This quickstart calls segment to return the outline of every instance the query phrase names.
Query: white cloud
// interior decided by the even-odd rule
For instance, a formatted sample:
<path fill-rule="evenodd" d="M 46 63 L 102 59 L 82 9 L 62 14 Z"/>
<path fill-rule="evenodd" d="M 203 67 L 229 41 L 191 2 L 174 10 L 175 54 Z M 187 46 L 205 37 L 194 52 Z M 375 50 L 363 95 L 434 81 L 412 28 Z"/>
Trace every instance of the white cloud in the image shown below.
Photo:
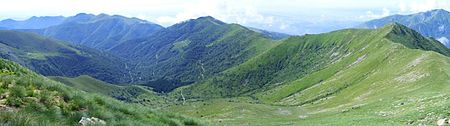
<path fill-rule="evenodd" d="M 400 12 L 403 13 L 414 13 L 428 11 L 434 9 L 444 9 L 449 10 L 450 8 L 450 1 L 446 0 L 408 0 L 406 1 L 400 1 L 399 6 Z"/>
<path fill-rule="evenodd" d="M 371 11 L 367 11 L 365 15 L 360 16 L 359 18 L 366 19 L 373 19 L 385 17 L 390 15 L 391 14 L 389 9 L 385 8 L 383 8 L 380 14 L 376 14 Z"/>
<path fill-rule="evenodd" d="M 445 26 L 443 25 L 442 25 L 438 27 L 438 29 L 441 33 L 442 32 L 445 30 Z"/>
<path fill-rule="evenodd" d="M 275 21 L 275 17 L 271 16 L 262 15 L 255 6 L 252 6 L 255 1 L 245 0 L 247 1 L 227 1 L 211 0 L 209 1 L 203 1 L 193 4 L 189 4 L 183 7 L 182 11 L 178 13 L 173 16 L 161 16 L 156 18 L 156 22 L 164 25 L 168 25 L 180 22 L 186 20 L 196 18 L 202 16 L 212 16 L 220 20 L 233 23 L 246 24 L 250 24 L 254 23 L 263 24 L 271 26 Z"/>
<path fill-rule="evenodd" d="M 450 45 L 450 41 L 445 37 L 441 37 L 437 39 L 439 41 L 443 44 L 447 46 L 449 46 Z"/>
<path fill-rule="evenodd" d="M 290 26 L 284 23 L 282 23 L 279 27 L 280 30 L 284 30 Z"/>

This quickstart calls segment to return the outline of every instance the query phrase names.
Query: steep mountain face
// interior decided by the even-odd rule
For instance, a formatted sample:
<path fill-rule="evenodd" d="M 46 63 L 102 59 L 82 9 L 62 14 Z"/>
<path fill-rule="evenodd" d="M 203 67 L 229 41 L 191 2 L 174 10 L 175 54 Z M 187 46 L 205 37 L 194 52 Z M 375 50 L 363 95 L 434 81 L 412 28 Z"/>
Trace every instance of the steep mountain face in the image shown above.
<path fill-rule="evenodd" d="M 162 26 L 143 20 L 135 18 L 129 18 L 121 16 L 115 15 L 112 16 L 104 14 L 96 15 L 80 13 L 73 17 L 69 17 L 60 24 L 55 26 L 50 27 L 38 30 L 28 30 L 45 36 L 52 37 L 58 39 L 67 41 L 77 45 L 82 45 L 93 48 L 108 51 L 108 50 L 126 40 L 133 39 L 150 36 L 152 33 L 164 28 Z"/>
<path fill-rule="evenodd" d="M 258 33 L 236 24 L 227 24 L 211 17 L 200 17 L 200 18 L 187 21 L 166 28 L 155 33 L 151 36 L 141 40 L 134 40 L 125 42 L 112 49 L 111 52 L 117 55 L 128 58 L 136 63 L 133 69 L 139 72 L 138 78 L 135 78 L 134 82 L 142 82 L 153 86 L 156 90 L 166 88 L 162 91 L 169 91 L 176 87 L 198 81 L 216 74 L 228 68 L 241 63 L 253 57 L 278 44 L 278 42 Z M 149 83 L 148 80 L 154 80 Z"/>
<path fill-rule="evenodd" d="M 217 76 L 181 89 L 185 95 L 190 93 L 195 97 L 212 97 L 235 96 L 250 95 L 294 82 L 296 80 L 304 78 L 324 69 L 330 69 L 331 66 L 336 66 L 336 70 L 329 73 L 322 73 L 322 76 L 330 76 L 337 73 L 344 68 L 351 67 L 369 58 L 381 58 L 370 56 L 380 52 L 378 51 L 362 53 L 367 50 L 378 47 L 382 43 L 396 43 L 411 49 L 417 49 L 437 52 L 443 55 L 450 56 L 450 50 L 435 40 L 423 37 L 418 33 L 400 24 L 394 23 L 375 30 L 358 30 L 354 29 L 342 30 L 324 34 L 312 35 L 308 35 L 297 37 L 291 37 L 283 42 L 279 45 L 254 58 L 235 67 L 228 69 Z M 368 71 L 360 71 L 362 75 L 377 68 L 367 67 Z M 374 62 L 370 64 L 385 64 L 383 63 Z M 395 51 L 393 50 L 379 50 L 382 51 Z M 316 80 L 320 82 L 325 80 Z M 311 84 L 318 84 L 319 82 Z"/>
<path fill-rule="evenodd" d="M 433 37 L 438 40 L 449 48 L 450 48 L 450 41 L 448 40 L 450 37 L 450 29 L 449 31 L 450 23 L 450 12 L 442 9 L 434 10 L 431 11 L 408 15 L 397 15 L 389 16 L 384 18 L 372 20 L 364 23 L 357 27 L 372 28 L 376 28 L 381 27 L 389 23 L 393 22 L 397 22 L 404 25 L 409 27 L 417 31 L 425 36 Z"/>
<path fill-rule="evenodd" d="M 62 16 L 48 16 L 38 17 L 34 16 L 26 20 L 20 21 L 15 20 L 11 19 L 8 19 L 0 21 L 0 28 L 4 30 L 9 29 L 40 29 L 45 28 L 56 25 L 61 24 L 66 18 Z"/>
<path fill-rule="evenodd" d="M 152 110 L 148 107 L 144 107 L 136 105 L 127 104 L 118 101 L 114 99 L 94 94 L 84 92 L 64 85 L 37 74 L 10 61 L 0 59 L 0 94 L 1 98 L 0 103 L 0 124 L 5 125 L 29 126 L 36 125 L 71 125 L 75 126 L 80 125 L 79 122 L 82 117 L 93 117 L 101 119 L 108 125 L 127 125 L 131 126 L 140 125 L 154 125 L 165 126 L 163 125 L 198 126 L 202 124 L 193 119 L 181 115 L 158 112 Z"/>
<path fill-rule="evenodd" d="M 102 80 L 112 83 L 120 83 L 127 80 L 129 76 L 124 75 L 128 75 L 124 66 L 127 66 L 121 61 L 123 60 L 106 53 L 101 52 L 88 48 L 78 46 L 74 46 L 64 42 L 40 36 L 36 34 L 13 31 L 4 31 L 0 31 L 0 57 L 2 58 L 11 60 L 23 65 L 41 74 L 48 76 L 70 76 L 89 75 Z"/>

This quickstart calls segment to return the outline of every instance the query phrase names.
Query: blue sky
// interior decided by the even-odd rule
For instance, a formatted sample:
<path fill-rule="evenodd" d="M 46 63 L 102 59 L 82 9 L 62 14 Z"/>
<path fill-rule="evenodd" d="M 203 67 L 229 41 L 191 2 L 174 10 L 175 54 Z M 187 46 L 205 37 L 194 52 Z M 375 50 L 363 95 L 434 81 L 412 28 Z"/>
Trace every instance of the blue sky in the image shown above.
<path fill-rule="evenodd" d="M 185 20 L 208 15 L 229 23 L 238 23 L 243 25 L 275 31 L 293 34 L 314 33 L 332 30 L 351 26 L 361 22 L 394 14 L 408 14 L 425 11 L 433 9 L 443 9 L 450 10 L 450 0 L 0 0 L 0 19 L 12 18 L 13 19 L 22 20 L 34 16 L 71 16 L 81 12 L 96 14 L 102 13 L 111 14 L 117 14 L 132 17 L 136 17 L 160 24 L 164 26 L 169 26 L 175 23 Z"/>

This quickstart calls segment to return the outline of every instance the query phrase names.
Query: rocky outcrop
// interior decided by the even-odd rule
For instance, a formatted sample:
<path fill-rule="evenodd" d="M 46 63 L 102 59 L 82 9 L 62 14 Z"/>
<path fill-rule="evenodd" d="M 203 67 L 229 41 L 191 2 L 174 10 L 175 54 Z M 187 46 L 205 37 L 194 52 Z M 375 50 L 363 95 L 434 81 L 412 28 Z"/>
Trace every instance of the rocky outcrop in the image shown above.
<path fill-rule="evenodd" d="M 82 117 L 80 121 L 78 122 L 81 126 L 94 125 L 106 125 L 106 122 L 105 121 L 95 117 L 87 118 L 89 117 Z"/>
<path fill-rule="evenodd" d="M 439 126 L 443 126 L 447 124 L 448 124 L 447 120 L 450 121 L 450 120 L 446 119 L 448 118 L 442 118 L 444 119 L 440 119 L 437 121 L 437 125 Z"/>

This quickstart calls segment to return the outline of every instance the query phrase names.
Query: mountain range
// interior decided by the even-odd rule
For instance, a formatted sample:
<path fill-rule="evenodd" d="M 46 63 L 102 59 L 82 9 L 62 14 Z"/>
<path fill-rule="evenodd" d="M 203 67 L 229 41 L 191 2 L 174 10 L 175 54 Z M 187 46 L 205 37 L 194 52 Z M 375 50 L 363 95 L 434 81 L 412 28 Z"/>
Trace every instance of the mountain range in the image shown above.
<path fill-rule="evenodd" d="M 176 90 L 170 93 L 171 97 L 187 104 L 171 107 L 175 111 L 198 117 L 202 117 L 226 125 L 239 125 L 243 124 L 256 125 L 400 125 L 410 124 L 414 125 L 433 124 L 442 116 L 446 116 L 445 112 L 447 100 L 441 100 L 448 97 L 447 89 L 440 90 L 439 87 L 446 87 L 450 81 L 449 57 L 450 51 L 436 40 L 424 37 L 415 31 L 397 23 L 392 23 L 374 30 L 362 29 L 346 29 L 322 34 L 291 37 L 265 52 L 243 63 L 226 70 L 213 77 Z M 326 120 L 335 120 L 330 122 Z"/>
<path fill-rule="evenodd" d="M 137 77 L 141 79 L 134 81 L 147 80 L 156 80 L 158 85 L 165 81 L 180 83 L 177 87 L 186 83 L 188 84 L 200 80 L 207 78 L 235 65 L 239 64 L 258 54 L 278 44 L 276 41 L 259 33 L 237 24 L 227 24 L 211 17 L 199 17 L 201 18 L 186 21 L 166 28 L 155 33 L 146 39 L 142 40 L 134 40 L 125 42 L 112 49 L 112 53 L 122 57 L 126 57 L 136 63 L 135 69 L 141 74 Z"/>
<path fill-rule="evenodd" d="M 450 48 L 450 41 L 448 40 L 450 37 L 450 31 L 448 30 L 450 26 L 450 12 L 443 9 L 439 9 L 435 10 L 413 14 L 407 15 L 394 15 L 386 17 L 379 19 L 372 20 L 364 23 L 358 26 L 364 28 L 376 28 L 381 27 L 389 23 L 393 22 L 397 22 L 413 29 L 426 36 L 433 37 L 438 40 L 449 48 Z"/>
<path fill-rule="evenodd" d="M 26 20 L 20 21 L 15 20 L 11 19 L 8 19 L 0 21 L 0 29 L 38 29 L 45 28 L 56 25 L 61 24 L 66 18 L 67 17 L 59 16 L 48 16 L 38 17 L 34 16 Z"/>
<path fill-rule="evenodd" d="M 181 22 L 165 28 L 156 24 L 143 20 L 115 15 L 95 15 L 81 13 L 71 17 L 66 17 L 59 23 L 46 23 L 53 25 L 19 28 L 8 28 L 0 33 L 0 124 L 11 125 L 78 125 L 77 121 L 83 117 L 96 117 L 105 121 L 107 125 L 310 125 L 435 125 L 437 120 L 450 116 L 448 112 L 450 75 L 450 50 L 440 38 L 445 36 L 445 28 L 448 23 L 446 10 L 434 10 L 406 16 L 396 15 L 368 22 L 356 28 L 344 29 L 326 33 L 292 36 L 223 22 L 210 16 L 201 17 Z"/>
<path fill-rule="evenodd" d="M 70 42 L 76 45 L 81 45 L 101 50 L 106 51 L 126 40 L 145 37 L 149 36 L 156 31 L 163 28 L 162 26 L 143 20 L 135 18 L 127 18 L 122 16 L 116 15 L 111 16 L 105 14 L 95 15 L 89 14 L 81 13 L 71 17 L 66 18 L 61 24 L 41 29 L 35 29 L 30 31 L 46 36 Z"/>

